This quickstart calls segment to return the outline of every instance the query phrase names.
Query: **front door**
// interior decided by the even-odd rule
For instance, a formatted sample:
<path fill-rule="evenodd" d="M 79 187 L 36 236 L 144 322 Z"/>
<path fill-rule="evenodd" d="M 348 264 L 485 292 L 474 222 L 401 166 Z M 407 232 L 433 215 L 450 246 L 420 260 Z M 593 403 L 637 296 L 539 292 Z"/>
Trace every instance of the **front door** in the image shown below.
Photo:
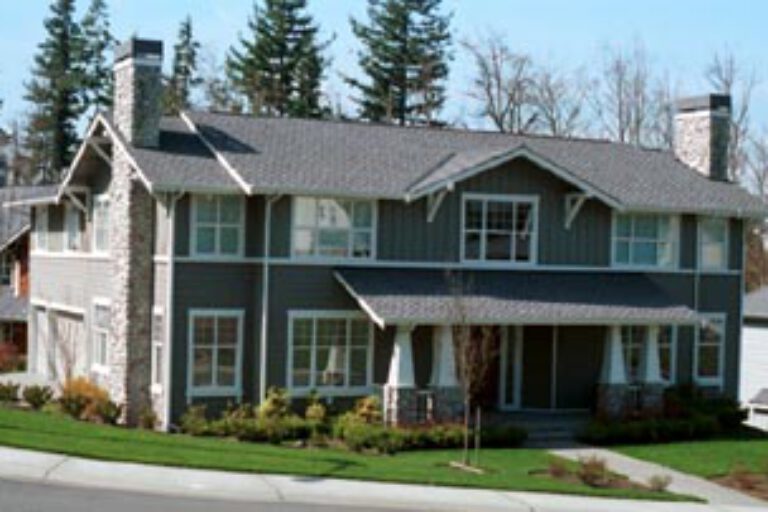
<path fill-rule="evenodd" d="M 499 406 L 501 410 L 515 410 L 520 408 L 521 404 L 521 400 L 523 344 L 522 340 L 523 326 L 508 326 L 502 328 L 500 371 L 500 388 L 499 392 L 500 402 Z"/>

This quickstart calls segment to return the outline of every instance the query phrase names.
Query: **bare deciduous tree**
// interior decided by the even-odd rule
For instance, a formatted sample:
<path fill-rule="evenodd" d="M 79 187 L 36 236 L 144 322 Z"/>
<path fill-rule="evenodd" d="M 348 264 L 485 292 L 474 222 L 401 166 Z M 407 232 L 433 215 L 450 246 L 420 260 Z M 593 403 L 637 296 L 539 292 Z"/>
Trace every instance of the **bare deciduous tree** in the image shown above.
<path fill-rule="evenodd" d="M 542 68 L 536 74 L 533 89 L 533 101 L 537 114 L 537 125 L 540 132 L 555 136 L 569 137 L 577 135 L 585 130 L 586 121 L 584 114 L 587 86 L 581 72 L 576 72 L 571 75 L 563 73 L 551 68 Z"/>

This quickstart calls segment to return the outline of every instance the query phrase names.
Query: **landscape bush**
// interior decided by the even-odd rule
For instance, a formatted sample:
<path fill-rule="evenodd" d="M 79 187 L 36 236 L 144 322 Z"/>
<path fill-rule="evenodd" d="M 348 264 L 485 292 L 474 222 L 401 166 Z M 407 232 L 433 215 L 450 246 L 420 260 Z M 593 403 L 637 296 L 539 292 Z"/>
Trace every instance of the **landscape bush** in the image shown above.
<path fill-rule="evenodd" d="M 499 425 L 497 426 L 490 426 L 486 427 L 481 430 L 481 446 L 484 448 L 513 448 L 521 446 L 526 440 L 528 436 L 527 431 L 519 427 L 512 425 Z"/>
<path fill-rule="evenodd" d="M 26 387 L 23 389 L 22 396 L 23 400 L 34 410 L 40 410 L 52 400 L 53 396 L 53 391 L 50 387 L 42 385 L 31 385 Z"/>
<path fill-rule="evenodd" d="M 623 422 L 614 422 L 596 421 L 591 423 L 580 436 L 580 440 L 590 444 L 605 446 L 621 444 L 642 444 L 704 439 L 711 438 L 721 432 L 720 425 L 715 417 L 699 415 L 684 419 L 654 419 Z"/>
<path fill-rule="evenodd" d="M 10 382 L 6 383 L 0 383 L 0 403 L 9 403 L 18 401 L 20 385 Z"/>
<path fill-rule="evenodd" d="M 86 378 L 82 377 L 69 379 L 63 384 L 58 403 L 63 412 L 76 419 L 108 424 L 115 424 L 119 419 L 122 413 L 122 407 L 110 400 L 108 391 Z"/>
<path fill-rule="evenodd" d="M 582 483 L 591 487 L 604 487 L 610 484 L 610 475 L 605 460 L 596 456 L 589 456 L 591 457 L 580 458 L 577 474 Z"/>

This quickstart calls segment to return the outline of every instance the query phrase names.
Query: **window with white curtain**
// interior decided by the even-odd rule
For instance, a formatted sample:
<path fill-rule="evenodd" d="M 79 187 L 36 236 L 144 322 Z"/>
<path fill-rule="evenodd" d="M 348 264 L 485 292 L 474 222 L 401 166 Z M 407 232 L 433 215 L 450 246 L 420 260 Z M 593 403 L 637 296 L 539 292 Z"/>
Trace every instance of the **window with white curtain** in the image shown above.
<path fill-rule="evenodd" d="M 728 219 L 711 217 L 713 218 L 700 218 L 699 223 L 699 260 L 699 268 L 706 270 L 720 270 L 728 268 Z"/>
<path fill-rule="evenodd" d="M 359 200 L 332 198 L 295 197 L 293 203 L 292 251 L 294 256 L 304 257 L 368 259 L 373 257 L 375 240 L 375 203 L 370 200 Z"/>
<path fill-rule="evenodd" d="M 242 254 L 244 249 L 244 199 L 240 196 L 228 195 L 193 196 L 192 241 L 192 254 L 205 257 L 230 256 L 237 256 Z"/>
<path fill-rule="evenodd" d="M 659 214 L 644 214 L 616 214 L 614 219 L 613 236 L 613 261 L 616 266 L 654 267 L 675 268 L 677 259 L 679 230 L 679 219 L 674 216 Z"/>

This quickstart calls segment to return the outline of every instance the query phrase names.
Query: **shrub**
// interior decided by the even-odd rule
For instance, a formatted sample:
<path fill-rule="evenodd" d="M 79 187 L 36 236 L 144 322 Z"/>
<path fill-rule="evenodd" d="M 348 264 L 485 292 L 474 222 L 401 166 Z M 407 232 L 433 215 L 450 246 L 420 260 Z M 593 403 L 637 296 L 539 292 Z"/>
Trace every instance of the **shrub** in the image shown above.
<path fill-rule="evenodd" d="M 0 383 L 0 403 L 7 403 L 14 402 L 18 401 L 20 385 L 9 382 L 6 383 Z"/>
<path fill-rule="evenodd" d="M 53 391 L 49 386 L 31 385 L 24 388 L 22 395 L 24 400 L 32 409 L 37 410 L 41 409 L 53 399 Z"/>
<path fill-rule="evenodd" d="M 180 418 L 180 425 L 182 432 L 195 436 L 212 435 L 214 432 L 206 416 L 206 405 L 191 405 Z"/>
<path fill-rule="evenodd" d="M 243 404 L 236 406 L 230 404 L 222 414 L 221 418 L 211 423 L 211 434 L 219 436 L 228 436 L 241 437 L 241 431 L 250 431 L 249 423 L 256 422 L 257 412 L 256 408 L 249 404 Z"/>
<path fill-rule="evenodd" d="M 259 407 L 258 414 L 259 418 L 279 418 L 287 416 L 290 412 L 290 401 L 285 390 L 273 387 L 268 390 L 264 401 Z"/>
<path fill-rule="evenodd" d="M 502 426 L 490 426 L 481 430 L 481 446 L 484 448 L 512 448 L 521 446 L 528 437 L 527 431 L 521 428 L 511 425 L 504 425 Z"/>
<path fill-rule="evenodd" d="M 668 475 L 654 475 L 649 478 L 648 482 L 648 486 L 652 491 L 659 492 L 665 492 L 668 488 L 672 481 L 672 477 Z"/>
<path fill-rule="evenodd" d="M 348 423 L 344 429 L 344 442 L 349 449 L 355 451 L 374 450 L 380 453 L 391 454 L 401 450 L 406 444 L 405 436 L 399 429 L 389 428 L 382 425 L 369 424 L 358 420 Z"/>
<path fill-rule="evenodd" d="M 122 414 L 122 406 L 108 399 L 104 400 L 96 400 L 87 406 L 83 416 L 89 421 L 112 425 L 117 424 Z"/>
<path fill-rule="evenodd" d="M 569 471 L 566 462 L 562 459 L 558 457 L 551 457 L 548 464 L 548 473 L 551 477 L 556 478 L 563 478 L 568 475 Z"/>
<path fill-rule="evenodd" d="M 609 484 L 610 476 L 606 465 L 605 460 L 596 456 L 592 456 L 579 459 L 579 467 L 576 474 L 583 483 L 591 487 L 603 487 Z"/>
<path fill-rule="evenodd" d="M 590 444 L 605 446 L 619 444 L 640 444 L 679 441 L 711 438 L 721 431 L 718 421 L 714 416 L 695 415 L 689 418 L 639 420 L 620 423 L 616 422 L 604 422 L 600 421 L 592 422 L 580 436 L 581 440 Z"/>
<path fill-rule="evenodd" d="M 139 416 L 139 428 L 146 430 L 153 430 L 158 426 L 159 420 L 157 415 L 154 410 L 150 407 L 145 407 L 141 412 Z"/>
<path fill-rule="evenodd" d="M 114 412 L 114 407 L 108 404 L 110 401 L 108 392 L 86 378 L 79 377 L 68 380 L 64 383 L 59 401 L 62 411 L 77 419 L 82 419 L 90 421 L 104 421 L 109 420 Z"/>
<path fill-rule="evenodd" d="M 365 423 L 372 424 L 379 424 L 383 422 L 382 405 L 380 399 L 374 395 L 373 395 L 359 399 L 356 403 L 352 413 L 355 417 Z"/>

